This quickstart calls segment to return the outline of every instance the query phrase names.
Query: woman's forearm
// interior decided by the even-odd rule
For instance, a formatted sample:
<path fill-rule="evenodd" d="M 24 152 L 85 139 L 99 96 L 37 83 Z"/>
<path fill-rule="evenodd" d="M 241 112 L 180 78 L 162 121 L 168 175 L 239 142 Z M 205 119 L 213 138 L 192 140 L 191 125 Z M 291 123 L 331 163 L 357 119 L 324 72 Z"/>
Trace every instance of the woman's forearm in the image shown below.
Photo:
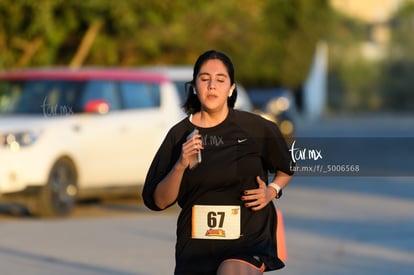
<path fill-rule="evenodd" d="M 166 177 L 160 182 L 155 190 L 154 195 L 154 201 L 160 209 L 164 209 L 176 201 L 179 191 L 183 175 L 186 168 L 179 164 L 181 163 L 176 163 Z"/>

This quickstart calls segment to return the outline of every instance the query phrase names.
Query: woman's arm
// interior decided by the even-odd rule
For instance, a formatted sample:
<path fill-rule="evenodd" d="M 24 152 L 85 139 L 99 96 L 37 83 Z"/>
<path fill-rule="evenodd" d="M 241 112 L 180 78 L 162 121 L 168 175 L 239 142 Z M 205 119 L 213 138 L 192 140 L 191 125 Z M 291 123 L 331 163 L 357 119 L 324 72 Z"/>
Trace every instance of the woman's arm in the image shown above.
<path fill-rule="evenodd" d="M 157 186 L 154 193 L 154 201 L 157 206 L 161 209 L 165 209 L 172 204 L 177 200 L 182 179 L 185 171 L 189 165 L 191 156 L 198 153 L 203 147 L 200 133 L 185 142 L 182 146 L 181 156 L 171 170 L 167 175 Z"/>
<path fill-rule="evenodd" d="M 271 182 L 277 185 L 282 189 L 284 189 L 288 184 L 292 177 L 292 176 L 289 175 L 281 171 L 277 171 L 275 174 L 275 176 Z M 271 199 L 272 199 L 276 198 L 277 194 L 276 190 L 274 188 L 267 186 L 267 192 L 268 190 L 271 194 Z"/>
<path fill-rule="evenodd" d="M 154 193 L 154 202 L 160 209 L 164 209 L 176 201 L 178 194 L 182 178 L 186 167 L 182 167 L 178 161 L 171 170 L 168 174 L 157 186 Z"/>

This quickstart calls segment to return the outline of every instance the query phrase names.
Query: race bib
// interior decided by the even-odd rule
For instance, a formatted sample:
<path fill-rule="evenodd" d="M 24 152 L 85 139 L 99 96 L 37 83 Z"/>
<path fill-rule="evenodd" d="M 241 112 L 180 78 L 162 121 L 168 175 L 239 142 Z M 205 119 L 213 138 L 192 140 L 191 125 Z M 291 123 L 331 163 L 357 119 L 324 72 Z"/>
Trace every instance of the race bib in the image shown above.
<path fill-rule="evenodd" d="M 197 239 L 229 239 L 227 240 L 238 239 L 240 236 L 241 210 L 239 205 L 194 205 L 192 209 L 192 238 Z"/>

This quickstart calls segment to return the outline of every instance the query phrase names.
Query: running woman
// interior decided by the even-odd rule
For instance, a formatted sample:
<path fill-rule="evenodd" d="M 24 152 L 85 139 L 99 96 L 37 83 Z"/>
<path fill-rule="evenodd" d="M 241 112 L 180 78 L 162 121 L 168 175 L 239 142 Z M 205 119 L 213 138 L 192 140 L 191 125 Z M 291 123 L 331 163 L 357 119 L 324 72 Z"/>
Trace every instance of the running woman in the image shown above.
<path fill-rule="evenodd" d="M 224 275 L 259 274 L 284 267 L 284 263 L 278 258 L 276 233 L 277 215 L 273 200 L 279 198 L 292 176 L 291 160 L 287 145 L 277 125 L 255 114 L 234 109 L 237 93 L 233 64 L 228 56 L 221 52 L 211 50 L 201 54 L 194 65 L 193 78 L 187 85 L 187 99 L 183 106 L 188 116 L 170 129 L 154 158 L 147 175 L 142 195 L 145 204 L 148 208 L 158 211 L 165 209 L 176 203 L 181 207 L 176 230 L 175 275 L 213 274 Z M 269 184 L 269 174 L 276 175 Z"/>

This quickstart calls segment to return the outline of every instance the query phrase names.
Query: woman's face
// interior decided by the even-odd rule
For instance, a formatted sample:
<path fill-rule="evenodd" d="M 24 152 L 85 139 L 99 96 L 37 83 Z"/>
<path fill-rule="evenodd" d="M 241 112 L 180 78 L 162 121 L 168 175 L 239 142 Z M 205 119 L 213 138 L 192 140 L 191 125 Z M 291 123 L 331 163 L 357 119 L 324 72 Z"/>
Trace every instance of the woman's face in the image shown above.
<path fill-rule="evenodd" d="M 202 65 L 196 78 L 196 84 L 197 94 L 203 110 L 212 111 L 220 111 L 224 108 L 228 108 L 227 105 L 227 99 L 232 93 L 235 87 L 235 84 L 231 85 L 231 80 L 226 67 L 222 61 L 218 59 L 209 59 Z"/>

